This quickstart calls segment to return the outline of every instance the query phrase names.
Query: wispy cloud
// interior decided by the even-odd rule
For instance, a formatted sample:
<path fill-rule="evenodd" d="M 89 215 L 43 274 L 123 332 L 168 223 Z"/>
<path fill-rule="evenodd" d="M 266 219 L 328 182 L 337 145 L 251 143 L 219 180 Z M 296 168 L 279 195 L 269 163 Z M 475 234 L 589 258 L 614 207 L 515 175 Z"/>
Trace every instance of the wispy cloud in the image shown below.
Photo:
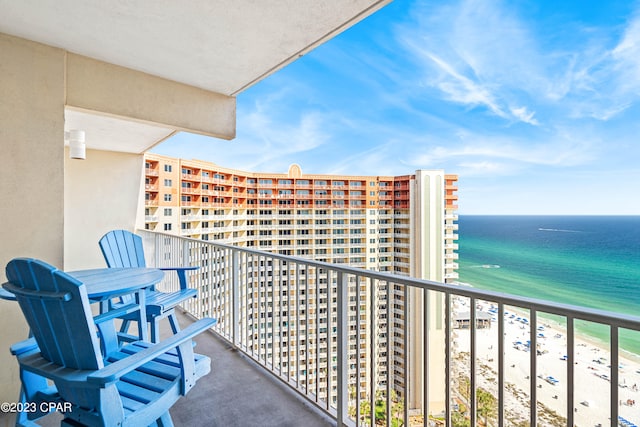
<path fill-rule="evenodd" d="M 516 96 L 515 92 L 532 85 L 534 72 L 516 59 L 522 51 L 536 51 L 525 27 L 517 19 L 498 7 L 495 2 L 473 1 L 464 1 L 454 5 L 448 4 L 439 8 L 417 8 L 414 23 L 398 29 L 398 42 L 422 67 L 422 85 L 438 90 L 444 100 L 455 102 L 473 108 L 480 106 L 486 108 L 494 115 L 509 122 L 520 122 L 535 126 L 539 125 L 531 106 L 526 105 L 527 99 Z"/>
<path fill-rule="evenodd" d="M 473 106 L 482 105 L 486 107 L 496 115 L 505 118 L 509 117 L 498 104 L 490 89 L 486 86 L 463 75 L 459 72 L 451 65 L 432 53 L 426 52 L 422 53 L 433 62 L 442 72 L 434 81 L 432 85 L 438 88 L 445 96 L 447 100 L 467 105 Z"/>
<path fill-rule="evenodd" d="M 622 91 L 633 93 L 636 97 L 640 96 L 640 11 L 627 27 L 621 41 L 612 51 L 612 57 L 616 64 L 615 70 L 619 73 Z"/>
<path fill-rule="evenodd" d="M 516 117 L 521 121 L 535 126 L 539 125 L 538 121 L 534 117 L 535 113 L 530 111 L 525 107 L 511 107 L 510 111 L 514 117 Z"/>
<path fill-rule="evenodd" d="M 330 137 L 326 130 L 326 120 L 323 114 L 316 112 L 304 112 L 300 114 L 296 121 L 285 123 L 270 116 L 266 111 L 256 111 L 246 117 L 243 121 L 243 138 L 251 142 L 251 148 L 245 144 L 242 148 L 242 156 L 245 160 L 243 168 L 247 170 L 285 170 L 289 164 L 295 162 L 296 155 L 313 150 L 328 142 Z"/>
<path fill-rule="evenodd" d="M 464 0 L 440 6 L 415 7 L 414 21 L 399 28 L 397 32 L 398 42 L 420 65 L 423 74 L 420 81 L 424 87 L 432 89 L 444 100 L 473 108 L 482 107 L 508 124 L 512 122 L 540 126 L 557 123 L 559 118 L 593 118 L 606 121 L 625 111 L 628 107 L 640 100 L 640 14 L 636 14 L 616 37 L 609 27 L 594 27 L 572 23 L 574 42 L 563 44 L 551 43 L 544 27 L 538 27 L 526 14 L 518 15 L 518 9 L 499 1 Z"/>
<path fill-rule="evenodd" d="M 445 168 L 464 176 L 499 175 L 511 175 L 535 168 L 548 168 L 552 169 L 582 166 L 589 164 L 597 159 L 600 152 L 600 141 L 596 138 L 579 138 L 566 133 L 564 129 L 558 129 L 554 135 L 550 135 L 542 140 L 524 140 L 520 138 L 507 138 L 499 136 L 487 136 L 476 134 L 467 134 L 457 142 L 449 142 L 440 141 L 436 144 L 418 146 L 408 150 L 403 158 L 403 163 L 416 168 Z"/>

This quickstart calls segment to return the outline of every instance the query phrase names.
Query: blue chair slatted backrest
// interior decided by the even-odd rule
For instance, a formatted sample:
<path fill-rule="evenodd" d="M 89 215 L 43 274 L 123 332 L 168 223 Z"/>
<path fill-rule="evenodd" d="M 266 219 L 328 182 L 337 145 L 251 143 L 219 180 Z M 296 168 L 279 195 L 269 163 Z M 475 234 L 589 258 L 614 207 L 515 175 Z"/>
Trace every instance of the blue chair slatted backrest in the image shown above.
<path fill-rule="evenodd" d="M 59 270 L 39 260 L 18 258 L 11 261 L 6 268 L 6 276 L 12 287 L 11 291 L 16 297 L 44 358 L 62 367 L 80 370 L 96 370 L 104 367 L 99 341 L 93 320 L 86 289 L 83 284 Z M 77 387 L 68 387 L 63 383 L 55 383 L 61 396 L 74 395 L 77 402 L 89 405 L 96 401 L 95 393 L 88 391 L 78 394 Z"/>
<path fill-rule="evenodd" d="M 175 307 L 189 299 L 197 297 L 197 289 L 189 288 L 187 278 L 187 272 L 197 270 L 198 266 L 184 266 L 180 267 L 160 267 L 161 270 L 170 270 L 175 271 L 178 277 L 179 287 L 177 291 L 160 292 L 153 287 L 146 291 L 146 302 L 147 320 L 151 327 L 152 342 L 159 342 L 159 323 L 161 319 L 167 317 L 174 333 L 180 329 L 175 313 Z M 146 267 L 142 240 L 140 236 L 125 230 L 113 230 L 106 233 L 99 241 L 99 245 L 109 268 Z M 123 321 L 120 333 L 127 333 L 131 321 L 138 320 L 130 316 L 122 317 Z M 132 296 L 128 295 L 120 297 L 120 303 L 128 303 L 132 302 Z"/>
<path fill-rule="evenodd" d="M 104 235 L 100 240 L 99 244 L 105 259 L 109 268 L 116 268 L 146 267 L 142 242 L 142 237 L 124 230 L 112 230 Z"/>
<path fill-rule="evenodd" d="M 7 265 L 6 272 L 8 281 L 22 287 L 15 295 L 41 351 L 44 357 L 56 364 L 75 369 L 100 369 L 103 365 L 98 337 L 95 328 L 86 289 L 83 284 L 59 270 L 41 261 L 30 259 L 14 259 Z"/>

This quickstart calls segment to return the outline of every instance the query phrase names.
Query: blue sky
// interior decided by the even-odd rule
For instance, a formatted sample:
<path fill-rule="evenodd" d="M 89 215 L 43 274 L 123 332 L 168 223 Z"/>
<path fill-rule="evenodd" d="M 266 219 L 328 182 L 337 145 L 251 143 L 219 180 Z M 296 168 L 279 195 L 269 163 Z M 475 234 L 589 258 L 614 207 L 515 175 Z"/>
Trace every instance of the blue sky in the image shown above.
<path fill-rule="evenodd" d="M 291 163 L 298 163 L 304 173 L 371 175 L 405 175 L 420 169 L 441 169 L 459 176 L 459 214 L 640 214 L 640 1 L 599 0 L 569 1 L 506 1 L 478 0 L 441 2 L 396 0 L 388 6 L 238 96 L 236 140 L 226 141 L 182 133 L 156 147 L 152 152 L 190 159 L 197 158 L 240 170 L 285 173 Z"/>

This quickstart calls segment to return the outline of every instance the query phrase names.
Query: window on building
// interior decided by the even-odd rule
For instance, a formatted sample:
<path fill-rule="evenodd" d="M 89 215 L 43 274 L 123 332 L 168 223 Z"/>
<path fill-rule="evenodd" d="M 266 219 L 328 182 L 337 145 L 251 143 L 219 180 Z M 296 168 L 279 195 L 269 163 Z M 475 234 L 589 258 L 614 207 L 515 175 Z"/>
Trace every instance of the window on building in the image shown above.
<path fill-rule="evenodd" d="M 169 187 L 173 186 L 172 185 L 172 180 L 170 179 L 165 179 L 164 182 L 164 186 Z"/>
<path fill-rule="evenodd" d="M 167 172 L 172 172 L 172 165 L 169 164 L 165 164 L 164 167 L 164 171 Z"/>
<path fill-rule="evenodd" d="M 172 209 L 170 208 L 165 208 L 164 211 L 164 216 L 171 216 L 172 214 Z"/>
<path fill-rule="evenodd" d="M 172 201 L 172 195 L 170 194 L 164 194 L 164 200 L 165 202 L 169 202 Z"/>
<path fill-rule="evenodd" d="M 164 231 L 171 231 L 172 227 L 172 224 L 164 224 Z"/>

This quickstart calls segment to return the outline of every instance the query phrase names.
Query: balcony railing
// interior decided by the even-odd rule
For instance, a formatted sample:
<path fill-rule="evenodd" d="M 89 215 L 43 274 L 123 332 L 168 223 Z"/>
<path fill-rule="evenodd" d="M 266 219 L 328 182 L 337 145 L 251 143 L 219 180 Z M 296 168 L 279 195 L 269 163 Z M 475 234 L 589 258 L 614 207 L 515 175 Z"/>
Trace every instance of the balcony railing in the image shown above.
<path fill-rule="evenodd" d="M 200 297 L 183 307 L 195 317 L 210 316 L 219 319 L 214 332 L 336 420 L 339 426 L 404 425 L 434 426 L 477 425 L 577 425 L 584 412 L 591 424 L 611 425 L 609 420 L 628 420 L 638 423 L 638 408 L 625 400 L 636 373 L 629 373 L 623 355 L 625 340 L 640 341 L 640 318 L 596 310 L 354 268 L 341 264 L 331 264 L 141 230 L 150 262 L 158 266 L 192 265 L 201 267 L 191 278 L 191 286 L 198 289 Z M 603 366 L 598 389 L 581 389 L 577 385 L 583 369 L 576 361 L 584 350 L 580 335 L 584 326 L 604 328 L 608 338 L 606 354 L 597 353 Z M 544 352 L 547 338 L 564 342 L 560 357 Z M 168 289 L 178 288 L 169 274 L 162 286 Z M 544 328 L 563 332 L 545 338 Z M 512 336 L 514 331 L 522 337 L 517 343 Z"/>

